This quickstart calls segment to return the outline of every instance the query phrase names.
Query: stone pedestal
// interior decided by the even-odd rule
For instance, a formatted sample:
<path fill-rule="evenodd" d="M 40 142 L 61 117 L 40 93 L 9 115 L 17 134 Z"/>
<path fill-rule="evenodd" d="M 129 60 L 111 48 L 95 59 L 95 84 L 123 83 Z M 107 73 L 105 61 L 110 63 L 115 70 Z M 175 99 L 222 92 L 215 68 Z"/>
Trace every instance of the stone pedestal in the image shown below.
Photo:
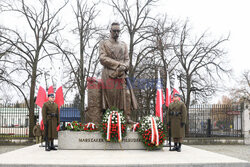
<path fill-rule="evenodd" d="M 101 133 L 100 132 L 96 132 L 74 131 L 59 131 L 58 136 L 58 149 L 63 150 L 105 150 L 103 149 L 112 150 L 145 150 L 145 148 L 141 141 L 139 134 L 136 132 L 127 132 L 127 137 L 123 138 L 121 143 L 106 142 L 103 138 Z"/>

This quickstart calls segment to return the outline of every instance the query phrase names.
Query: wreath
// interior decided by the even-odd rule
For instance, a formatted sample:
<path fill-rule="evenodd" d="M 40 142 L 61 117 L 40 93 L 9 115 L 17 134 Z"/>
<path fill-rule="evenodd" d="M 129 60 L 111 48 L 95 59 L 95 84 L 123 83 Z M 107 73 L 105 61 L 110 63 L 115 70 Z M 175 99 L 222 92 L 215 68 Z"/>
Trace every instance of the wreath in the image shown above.
<path fill-rule="evenodd" d="M 111 108 L 113 109 L 107 109 L 104 115 L 103 114 L 103 119 L 101 124 L 100 127 L 102 134 L 103 138 L 107 141 L 116 142 L 121 142 L 123 137 L 127 136 L 126 135 L 126 123 L 125 119 L 123 115 L 123 112 L 116 108 Z"/>
<path fill-rule="evenodd" d="M 143 117 L 140 123 L 139 133 L 140 133 L 142 141 L 147 150 L 152 150 L 161 149 L 163 146 L 163 142 L 165 139 L 164 127 L 159 117 L 157 117 L 150 115 L 151 116 L 147 116 Z"/>

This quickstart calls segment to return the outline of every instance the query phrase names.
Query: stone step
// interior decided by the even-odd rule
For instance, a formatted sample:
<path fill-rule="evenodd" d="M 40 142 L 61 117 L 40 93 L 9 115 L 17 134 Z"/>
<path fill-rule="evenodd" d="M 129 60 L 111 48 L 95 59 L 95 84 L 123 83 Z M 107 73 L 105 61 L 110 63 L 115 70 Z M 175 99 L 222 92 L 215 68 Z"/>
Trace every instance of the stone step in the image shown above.
<path fill-rule="evenodd" d="M 0 167 L 65 167 L 69 166 L 80 167 L 90 166 L 101 167 L 120 166 L 155 167 L 215 167 L 249 167 L 250 163 L 246 161 L 231 157 L 199 149 L 184 145 L 182 148 L 182 152 L 170 152 L 166 146 L 161 150 L 154 151 L 136 150 L 91 150 L 61 150 L 46 152 L 44 151 L 44 147 L 39 147 L 39 144 L 31 146 L 27 147 L 17 150 L 5 153 L 0 155 Z"/>

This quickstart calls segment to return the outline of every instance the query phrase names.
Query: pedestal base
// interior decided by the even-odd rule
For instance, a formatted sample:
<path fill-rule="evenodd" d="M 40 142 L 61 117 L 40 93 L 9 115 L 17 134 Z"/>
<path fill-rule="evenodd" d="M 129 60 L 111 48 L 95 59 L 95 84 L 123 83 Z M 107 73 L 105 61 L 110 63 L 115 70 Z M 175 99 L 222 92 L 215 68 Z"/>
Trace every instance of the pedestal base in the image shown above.
<path fill-rule="evenodd" d="M 121 143 L 106 142 L 103 138 L 101 133 L 99 132 L 95 132 L 75 131 L 59 131 L 58 136 L 58 149 L 63 150 L 105 150 L 103 149 L 112 150 L 145 150 L 145 148 L 141 141 L 141 139 L 138 132 L 127 132 L 127 137 L 123 138 Z"/>

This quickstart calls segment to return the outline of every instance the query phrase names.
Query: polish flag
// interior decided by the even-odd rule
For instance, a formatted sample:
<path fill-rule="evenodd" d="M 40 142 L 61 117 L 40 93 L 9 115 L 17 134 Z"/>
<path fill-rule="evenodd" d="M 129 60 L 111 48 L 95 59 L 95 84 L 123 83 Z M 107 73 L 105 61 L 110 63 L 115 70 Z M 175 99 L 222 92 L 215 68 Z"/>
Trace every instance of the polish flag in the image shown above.
<path fill-rule="evenodd" d="M 42 77 L 38 91 L 36 101 L 35 103 L 40 107 L 39 112 L 39 119 L 40 129 L 43 130 L 44 130 L 44 125 L 42 117 L 42 109 L 43 105 L 47 100 L 46 92 L 45 87 L 46 89 L 44 74 L 42 74 Z"/>
<path fill-rule="evenodd" d="M 57 86 L 55 96 L 55 100 L 54 102 L 58 105 L 59 115 L 60 113 L 60 108 L 64 103 L 64 98 L 62 84 L 61 77 L 62 73 L 60 69 L 60 71 L 57 79 Z M 57 129 L 59 132 L 60 128 L 60 125 L 58 125 Z"/>
<path fill-rule="evenodd" d="M 176 71 L 175 73 L 175 77 L 174 84 L 174 88 L 173 89 L 171 102 L 173 102 L 173 98 L 176 93 L 179 94 L 181 94 L 179 92 L 179 88 L 180 86 L 178 81 Z M 180 100 L 180 99 L 179 98 L 179 100 Z"/>
<path fill-rule="evenodd" d="M 167 79 L 166 92 L 166 103 L 165 103 L 168 108 L 171 102 L 171 96 L 170 83 L 169 74 L 167 70 Z"/>
<path fill-rule="evenodd" d="M 163 93 L 162 88 L 160 76 L 160 72 L 158 70 L 158 74 L 157 87 L 157 91 L 156 106 L 156 116 L 160 117 L 160 118 L 163 123 L 163 111 L 162 106 L 164 103 Z"/>

